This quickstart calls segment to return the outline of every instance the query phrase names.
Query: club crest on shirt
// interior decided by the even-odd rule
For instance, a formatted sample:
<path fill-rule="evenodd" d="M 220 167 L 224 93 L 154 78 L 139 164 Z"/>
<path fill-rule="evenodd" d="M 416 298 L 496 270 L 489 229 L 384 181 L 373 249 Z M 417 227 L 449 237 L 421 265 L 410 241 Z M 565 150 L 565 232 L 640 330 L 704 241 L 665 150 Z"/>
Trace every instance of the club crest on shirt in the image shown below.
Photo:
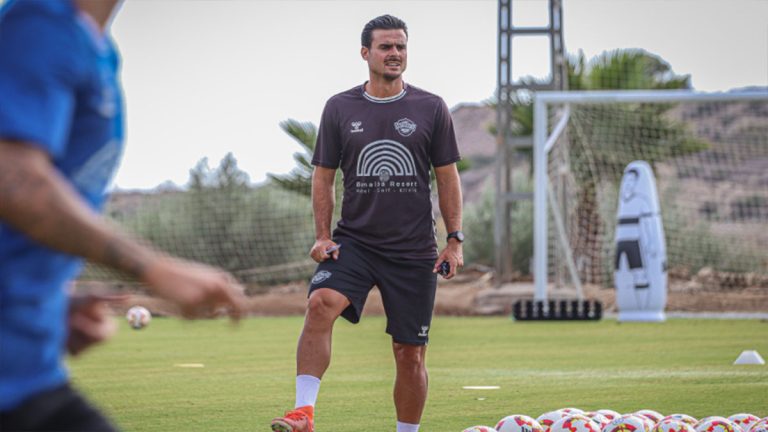
<path fill-rule="evenodd" d="M 403 118 L 395 122 L 394 125 L 395 128 L 399 134 L 405 137 L 410 136 L 415 130 L 417 126 L 414 122 L 407 118 Z"/>
<path fill-rule="evenodd" d="M 332 274 L 331 272 L 324 270 L 318 272 L 313 276 L 312 280 L 312 284 L 317 284 L 322 282 L 328 279 Z"/>

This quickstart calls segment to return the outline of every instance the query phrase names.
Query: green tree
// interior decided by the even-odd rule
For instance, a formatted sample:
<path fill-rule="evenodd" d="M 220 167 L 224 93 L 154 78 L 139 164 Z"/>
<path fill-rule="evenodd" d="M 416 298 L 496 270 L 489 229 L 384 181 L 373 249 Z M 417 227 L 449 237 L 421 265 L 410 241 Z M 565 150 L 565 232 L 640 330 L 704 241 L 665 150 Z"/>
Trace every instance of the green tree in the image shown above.
<path fill-rule="evenodd" d="M 246 265 L 241 250 L 247 250 L 246 239 L 237 231 L 238 223 L 246 206 L 249 193 L 249 179 L 247 174 L 238 168 L 236 159 L 232 153 L 228 153 L 215 171 L 211 171 L 206 159 L 201 160 L 190 172 L 190 192 L 194 216 L 192 223 L 194 232 L 200 233 L 198 247 L 205 248 L 208 262 L 229 269 L 242 269 Z"/>
<path fill-rule="evenodd" d="M 250 184 L 248 175 L 239 168 L 235 156 L 229 153 L 216 168 L 211 169 L 207 159 L 199 160 L 191 170 L 187 188 L 162 190 L 131 197 L 109 211 L 115 221 L 131 232 L 150 242 L 156 247 L 174 255 L 222 267 L 231 272 L 242 281 L 250 283 L 269 284 L 304 279 L 313 273 L 314 263 L 307 254 L 315 236 L 310 199 L 270 183 L 255 186 Z M 121 278 L 112 272 L 89 267 L 89 277 Z"/>
<path fill-rule="evenodd" d="M 190 172 L 188 190 L 157 199 L 155 205 L 146 205 L 131 224 L 140 232 L 160 247 L 180 256 L 222 267 L 249 281 L 267 282 L 296 279 L 305 276 L 308 247 L 312 244 L 313 228 L 309 199 L 271 184 L 252 187 L 247 174 L 238 167 L 236 158 L 228 153 L 217 168 L 210 169 L 207 159 L 200 160 Z"/>

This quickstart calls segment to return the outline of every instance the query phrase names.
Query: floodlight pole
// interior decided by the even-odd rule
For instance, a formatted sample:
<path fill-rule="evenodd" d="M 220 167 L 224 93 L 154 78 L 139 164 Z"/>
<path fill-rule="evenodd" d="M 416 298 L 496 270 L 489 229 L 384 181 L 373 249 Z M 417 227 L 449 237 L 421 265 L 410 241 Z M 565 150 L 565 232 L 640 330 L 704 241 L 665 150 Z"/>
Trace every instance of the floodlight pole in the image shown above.
<path fill-rule="evenodd" d="M 532 148 L 533 142 L 531 137 L 513 136 L 512 129 L 515 121 L 512 117 L 513 103 L 519 90 L 564 90 L 567 86 L 567 74 L 565 52 L 563 40 L 562 0 L 548 0 L 549 16 L 548 25 L 541 27 L 514 27 L 513 22 L 513 0 L 498 0 L 498 45 L 496 126 L 497 130 L 497 155 L 495 165 L 495 178 L 494 261 L 496 273 L 495 285 L 499 287 L 502 283 L 512 281 L 512 241 L 511 237 L 512 225 L 511 217 L 513 206 L 516 201 L 529 200 L 534 196 L 530 193 L 515 192 L 512 183 L 512 167 L 516 150 Z M 550 52 L 550 82 L 535 84 L 523 84 L 513 82 L 512 46 L 514 37 L 530 37 L 545 36 L 549 38 Z"/>

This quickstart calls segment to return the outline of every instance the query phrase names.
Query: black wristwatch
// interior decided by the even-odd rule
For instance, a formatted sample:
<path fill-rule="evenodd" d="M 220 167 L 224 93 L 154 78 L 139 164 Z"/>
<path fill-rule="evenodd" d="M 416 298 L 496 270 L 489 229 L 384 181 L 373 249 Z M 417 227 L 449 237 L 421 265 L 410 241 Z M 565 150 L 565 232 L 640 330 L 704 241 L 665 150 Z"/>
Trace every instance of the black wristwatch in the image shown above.
<path fill-rule="evenodd" d="M 458 242 L 463 243 L 465 238 L 464 233 L 461 231 L 453 231 L 455 232 L 448 233 L 446 242 L 452 238 L 456 239 Z"/>

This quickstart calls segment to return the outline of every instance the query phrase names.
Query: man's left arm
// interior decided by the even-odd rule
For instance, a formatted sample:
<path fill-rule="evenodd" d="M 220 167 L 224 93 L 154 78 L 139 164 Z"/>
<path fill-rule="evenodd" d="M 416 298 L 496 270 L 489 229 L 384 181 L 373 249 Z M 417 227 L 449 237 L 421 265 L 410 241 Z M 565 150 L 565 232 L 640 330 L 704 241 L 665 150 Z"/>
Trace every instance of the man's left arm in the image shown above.
<path fill-rule="evenodd" d="M 461 230 L 462 222 L 462 194 L 460 180 L 456 163 L 453 163 L 435 168 L 435 172 L 437 184 L 439 204 L 442 216 L 448 233 Z M 463 254 L 462 243 L 456 239 L 452 238 L 447 241 L 446 246 L 439 255 L 434 267 L 433 272 L 437 272 L 441 263 L 446 260 L 450 265 L 450 273 L 444 277 L 450 279 L 456 275 L 458 268 L 463 266 Z"/>

